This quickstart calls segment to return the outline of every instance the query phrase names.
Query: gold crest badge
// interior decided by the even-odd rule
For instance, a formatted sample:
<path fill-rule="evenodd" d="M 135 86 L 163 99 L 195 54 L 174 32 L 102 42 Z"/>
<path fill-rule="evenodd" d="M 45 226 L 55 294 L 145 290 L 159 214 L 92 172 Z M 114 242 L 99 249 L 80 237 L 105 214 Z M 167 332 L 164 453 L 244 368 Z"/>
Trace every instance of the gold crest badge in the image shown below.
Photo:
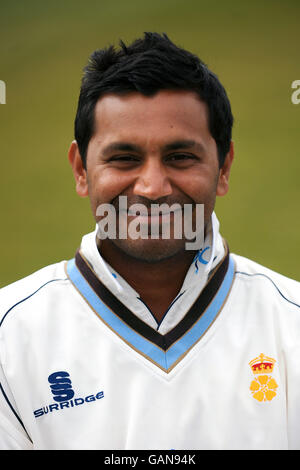
<path fill-rule="evenodd" d="M 255 376 L 250 385 L 250 390 L 252 394 L 253 398 L 261 402 L 271 401 L 276 395 L 276 391 L 278 386 L 274 378 L 269 374 L 272 374 L 276 360 L 261 353 L 258 357 L 249 362 L 249 364 L 254 375 Z"/>

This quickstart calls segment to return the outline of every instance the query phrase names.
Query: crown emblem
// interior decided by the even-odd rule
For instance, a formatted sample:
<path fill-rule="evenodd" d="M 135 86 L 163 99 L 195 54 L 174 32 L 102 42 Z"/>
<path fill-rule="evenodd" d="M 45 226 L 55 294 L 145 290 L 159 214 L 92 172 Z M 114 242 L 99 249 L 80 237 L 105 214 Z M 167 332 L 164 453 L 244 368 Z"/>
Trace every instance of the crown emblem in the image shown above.
<path fill-rule="evenodd" d="M 250 390 L 253 398 L 259 402 L 269 402 L 276 396 L 277 392 L 278 385 L 273 377 L 270 375 L 273 371 L 276 360 L 261 353 L 258 357 L 249 362 L 252 371 L 255 376 L 250 385 Z"/>
<path fill-rule="evenodd" d="M 249 364 L 252 370 L 253 374 L 258 374 L 267 373 L 271 374 L 273 371 L 274 365 L 276 361 L 276 360 L 267 356 L 262 353 L 257 357 L 248 363 Z"/>

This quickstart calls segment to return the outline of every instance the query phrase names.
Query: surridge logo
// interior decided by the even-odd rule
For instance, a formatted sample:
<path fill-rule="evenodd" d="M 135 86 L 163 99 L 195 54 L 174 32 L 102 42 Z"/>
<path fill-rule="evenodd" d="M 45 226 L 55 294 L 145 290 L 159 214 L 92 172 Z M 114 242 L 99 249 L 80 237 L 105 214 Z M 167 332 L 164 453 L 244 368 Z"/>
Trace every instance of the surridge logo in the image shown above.
<path fill-rule="evenodd" d="M 52 393 L 54 396 L 54 400 L 58 402 L 62 402 L 73 398 L 75 393 L 72 388 L 72 383 L 67 372 L 63 371 L 59 371 L 61 372 L 56 372 L 52 374 L 48 377 L 48 381 L 51 385 L 50 386 Z"/>
<path fill-rule="evenodd" d="M 53 373 L 49 375 L 48 380 L 50 385 L 50 389 L 53 395 L 53 398 L 56 403 L 51 403 L 38 409 L 33 412 L 35 417 L 36 418 L 40 417 L 49 413 L 56 411 L 73 408 L 84 404 L 94 402 L 104 397 L 104 391 L 97 392 L 96 394 L 90 394 L 83 397 L 75 397 L 75 393 L 72 387 L 72 382 L 69 373 L 65 371 L 59 371 Z"/>

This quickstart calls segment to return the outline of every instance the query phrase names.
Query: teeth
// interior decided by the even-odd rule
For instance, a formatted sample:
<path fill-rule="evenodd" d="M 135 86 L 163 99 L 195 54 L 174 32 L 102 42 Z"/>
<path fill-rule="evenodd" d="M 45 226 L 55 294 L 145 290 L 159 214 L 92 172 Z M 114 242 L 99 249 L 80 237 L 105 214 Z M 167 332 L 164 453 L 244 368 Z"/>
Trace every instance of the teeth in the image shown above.
<path fill-rule="evenodd" d="M 133 216 L 144 217 L 148 216 L 149 217 L 156 217 L 162 215 L 160 216 L 170 215 L 171 213 L 172 212 L 163 213 L 159 212 L 141 213 L 138 214 L 134 212 L 133 213 L 129 212 L 128 211 L 128 216 Z"/>

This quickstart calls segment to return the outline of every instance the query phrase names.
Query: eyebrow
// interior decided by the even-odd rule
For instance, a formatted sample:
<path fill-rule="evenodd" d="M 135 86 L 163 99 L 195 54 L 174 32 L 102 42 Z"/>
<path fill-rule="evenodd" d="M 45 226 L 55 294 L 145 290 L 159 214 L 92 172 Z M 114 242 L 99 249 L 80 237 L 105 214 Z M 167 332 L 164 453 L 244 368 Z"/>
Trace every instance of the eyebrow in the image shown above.
<path fill-rule="evenodd" d="M 199 151 L 203 152 L 205 150 L 203 145 L 199 142 L 193 140 L 189 140 L 185 139 L 183 140 L 176 140 L 169 143 L 163 146 L 162 149 L 164 152 L 182 149 L 190 149 L 194 148 Z M 117 151 L 126 151 L 130 152 L 131 151 L 139 153 L 145 153 L 142 147 L 138 145 L 127 142 L 119 141 L 121 142 L 115 142 L 108 145 L 103 149 L 102 153 L 104 156 L 108 155 L 112 152 Z"/>
<path fill-rule="evenodd" d="M 168 151 L 182 149 L 190 149 L 194 148 L 198 150 L 199 151 L 204 151 L 204 146 L 199 142 L 197 142 L 193 140 L 177 140 L 172 142 L 171 142 L 163 147 L 164 151 Z"/>

